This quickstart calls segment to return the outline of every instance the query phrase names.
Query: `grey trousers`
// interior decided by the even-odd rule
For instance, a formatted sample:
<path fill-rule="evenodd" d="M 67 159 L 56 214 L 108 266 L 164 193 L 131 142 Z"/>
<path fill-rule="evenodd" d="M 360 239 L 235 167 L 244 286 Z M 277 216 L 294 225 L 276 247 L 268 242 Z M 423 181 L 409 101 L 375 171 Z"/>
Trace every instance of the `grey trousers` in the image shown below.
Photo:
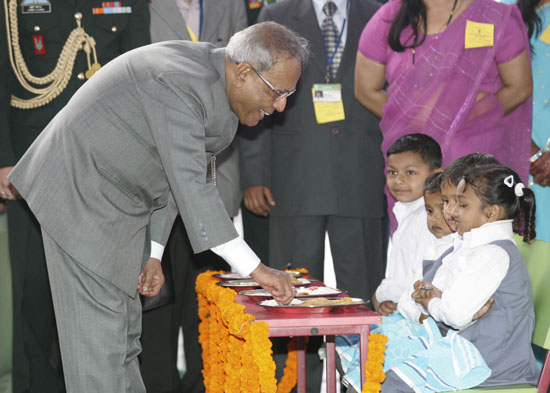
<path fill-rule="evenodd" d="M 145 388 L 139 371 L 138 356 L 141 350 L 140 340 L 141 324 L 141 305 L 139 297 L 132 298 L 78 262 L 65 252 L 46 232 L 42 230 L 46 258 L 56 317 L 67 392 L 72 393 L 96 393 L 100 392 L 119 393 L 145 393 Z"/>

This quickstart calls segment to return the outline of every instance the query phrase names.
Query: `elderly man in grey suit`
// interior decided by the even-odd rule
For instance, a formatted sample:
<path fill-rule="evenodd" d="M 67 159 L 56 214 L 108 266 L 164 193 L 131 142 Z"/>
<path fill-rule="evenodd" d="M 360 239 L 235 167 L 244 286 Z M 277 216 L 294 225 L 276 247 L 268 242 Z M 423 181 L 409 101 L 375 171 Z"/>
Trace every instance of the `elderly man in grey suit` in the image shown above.
<path fill-rule="evenodd" d="M 361 106 L 354 96 L 354 71 L 357 47 L 362 30 L 379 5 L 371 0 L 297 0 L 281 2 L 263 7 L 258 21 L 271 20 L 282 24 L 303 36 L 311 43 L 312 61 L 302 75 L 296 95 L 289 98 L 287 111 L 272 117 L 272 122 L 259 124 L 259 138 L 240 139 L 241 157 L 241 180 L 245 206 L 258 214 L 269 214 L 269 266 L 280 269 L 290 263 L 297 267 L 306 267 L 315 278 L 323 279 L 325 233 L 328 233 L 337 285 L 356 297 L 370 298 L 384 274 L 387 232 L 387 218 L 385 212 L 384 183 L 384 162 L 380 147 L 382 138 L 376 117 Z M 307 360 L 308 392 L 318 392 L 322 369 L 315 351 Z M 315 340 L 310 340 L 309 348 L 313 349 Z M 325 106 L 332 106 L 329 111 L 322 111 Z"/>
<path fill-rule="evenodd" d="M 205 391 L 202 376 L 202 351 L 198 341 L 199 331 L 198 305 L 195 290 L 195 281 L 198 274 L 205 270 L 228 270 L 227 264 L 218 256 L 209 250 L 198 254 L 193 254 L 181 217 L 177 216 L 162 261 L 163 268 L 169 268 L 166 279 L 173 283 L 173 303 L 143 312 L 140 363 L 141 374 L 148 393 L 200 393 Z M 202 41 L 211 43 L 218 47 L 225 47 L 233 34 L 247 27 L 245 6 L 242 0 L 207 1 L 199 0 L 155 0 L 150 3 L 151 22 L 150 27 L 152 42 L 172 40 Z M 229 146 L 216 156 L 216 185 L 223 203 L 230 217 L 235 217 L 238 213 L 242 197 L 240 190 L 238 162 L 238 136 Z M 183 334 L 183 344 L 185 363 L 185 372 L 182 379 L 177 366 L 180 330 Z"/>
<path fill-rule="evenodd" d="M 105 66 L 79 90 L 36 140 L 10 174 L 10 181 L 26 201 L 42 226 L 47 262 L 59 332 L 67 390 L 72 393 L 105 392 L 145 392 L 137 360 L 140 350 L 141 306 L 137 292 L 150 296 L 157 294 L 163 282 L 160 260 L 151 256 L 151 249 L 164 246 L 174 218 L 179 210 L 195 253 L 211 249 L 226 260 L 239 274 L 249 274 L 280 302 L 287 303 L 293 298 L 293 291 L 287 274 L 264 266 L 238 236 L 215 187 L 206 177 L 208 162 L 231 142 L 237 129 L 237 121 L 254 126 L 266 115 L 284 110 L 286 99 L 294 90 L 308 55 L 307 41 L 275 22 L 252 26 L 233 36 L 226 49 L 215 49 L 211 44 L 176 41 L 156 44 L 129 52 Z"/>

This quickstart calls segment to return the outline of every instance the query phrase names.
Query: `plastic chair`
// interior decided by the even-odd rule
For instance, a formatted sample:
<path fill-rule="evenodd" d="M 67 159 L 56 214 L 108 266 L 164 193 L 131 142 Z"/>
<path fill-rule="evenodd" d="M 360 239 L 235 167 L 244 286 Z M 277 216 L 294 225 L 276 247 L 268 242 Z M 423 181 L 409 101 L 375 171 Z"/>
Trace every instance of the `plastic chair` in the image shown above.
<path fill-rule="evenodd" d="M 532 339 L 532 343 L 547 350 L 550 348 L 550 257 L 547 253 L 547 249 L 537 247 L 536 241 L 531 245 L 524 243 L 521 237 L 516 236 L 516 241 L 519 250 L 526 262 L 533 286 L 534 302 L 536 321 Z M 464 391 L 464 393 L 485 392 L 528 393 L 547 393 L 550 385 L 550 350 L 546 354 L 541 373 L 538 383 L 536 387 L 528 384 L 523 384 L 500 386 L 475 388 Z"/>

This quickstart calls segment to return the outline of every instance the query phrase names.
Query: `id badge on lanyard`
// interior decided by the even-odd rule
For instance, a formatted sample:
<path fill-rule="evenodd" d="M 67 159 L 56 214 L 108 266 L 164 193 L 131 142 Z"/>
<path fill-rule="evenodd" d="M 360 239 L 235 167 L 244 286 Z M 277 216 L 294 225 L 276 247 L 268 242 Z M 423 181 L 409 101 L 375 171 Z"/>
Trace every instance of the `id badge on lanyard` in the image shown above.
<path fill-rule="evenodd" d="M 314 84 L 312 90 L 312 95 L 313 103 L 316 119 L 318 124 L 345 120 L 345 116 L 342 95 L 342 86 L 339 82 L 334 84 Z"/>

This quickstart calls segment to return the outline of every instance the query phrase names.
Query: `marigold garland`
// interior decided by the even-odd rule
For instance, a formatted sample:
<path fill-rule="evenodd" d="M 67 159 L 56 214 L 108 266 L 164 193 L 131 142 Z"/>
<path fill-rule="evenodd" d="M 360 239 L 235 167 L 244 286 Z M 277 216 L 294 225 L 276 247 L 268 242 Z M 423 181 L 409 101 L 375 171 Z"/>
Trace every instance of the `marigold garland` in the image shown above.
<path fill-rule="evenodd" d="M 206 392 L 288 393 L 296 385 L 297 377 L 297 356 L 295 338 L 289 345 L 289 356 L 281 382 L 278 386 L 275 376 L 275 364 L 272 358 L 271 342 L 269 338 L 269 328 L 265 322 L 255 322 L 255 316 L 245 313 L 245 307 L 235 302 L 236 292 L 231 289 L 221 287 L 215 284 L 220 281 L 212 276 L 221 271 L 208 271 L 197 276 L 196 287 L 199 310 L 198 314 L 201 321 L 199 328 L 199 341 L 202 347 L 203 369 L 202 373 Z M 306 273 L 306 269 L 294 269 Z"/>
<path fill-rule="evenodd" d="M 362 393 L 377 393 L 381 391 L 381 384 L 386 378 L 383 368 L 385 357 L 386 344 L 388 339 L 385 335 L 374 333 L 369 335 L 367 360 L 365 364 L 365 377 L 366 381 L 363 385 L 362 389 Z"/>

